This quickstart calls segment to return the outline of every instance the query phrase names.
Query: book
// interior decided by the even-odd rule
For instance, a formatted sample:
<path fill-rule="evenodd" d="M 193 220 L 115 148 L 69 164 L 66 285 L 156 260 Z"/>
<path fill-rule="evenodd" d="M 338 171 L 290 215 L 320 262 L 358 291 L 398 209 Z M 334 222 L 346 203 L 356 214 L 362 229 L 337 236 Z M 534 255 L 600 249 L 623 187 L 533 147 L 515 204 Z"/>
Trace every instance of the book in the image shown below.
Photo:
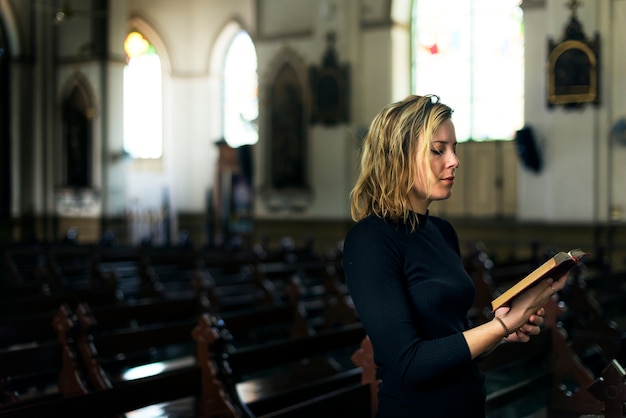
<path fill-rule="evenodd" d="M 583 258 L 589 254 L 578 248 L 567 252 L 559 252 L 545 262 L 529 274 L 505 291 L 491 302 L 492 312 L 509 302 L 524 290 L 544 279 L 553 278 L 555 281 L 572 268 L 580 263 Z"/>

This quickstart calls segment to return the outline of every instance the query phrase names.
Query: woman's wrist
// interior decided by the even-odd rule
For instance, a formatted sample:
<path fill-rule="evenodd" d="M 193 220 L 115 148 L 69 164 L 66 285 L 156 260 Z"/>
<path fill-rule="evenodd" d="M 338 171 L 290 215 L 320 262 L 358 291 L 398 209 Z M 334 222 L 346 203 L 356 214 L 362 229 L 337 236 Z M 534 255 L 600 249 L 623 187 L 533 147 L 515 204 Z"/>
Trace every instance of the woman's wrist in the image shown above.
<path fill-rule="evenodd" d="M 501 327 L 503 328 L 504 336 L 503 338 L 507 338 L 511 333 L 511 332 L 508 327 L 505 323 L 500 317 L 494 316 L 494 320 L 495 320 L 500 323 Z"/>

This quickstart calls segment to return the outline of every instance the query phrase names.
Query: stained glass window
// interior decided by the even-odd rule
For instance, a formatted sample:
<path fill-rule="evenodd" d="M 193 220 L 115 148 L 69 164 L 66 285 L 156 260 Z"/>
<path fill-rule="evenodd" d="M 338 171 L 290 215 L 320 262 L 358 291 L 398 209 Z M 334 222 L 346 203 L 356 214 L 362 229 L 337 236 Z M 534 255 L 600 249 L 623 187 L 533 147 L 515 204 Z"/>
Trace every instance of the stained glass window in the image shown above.
<path fill-rule="evenodd" d="M 233 39 L 228 49 L 224 62 L 223 95 L 223 135 L 228 144 L 232 147 L 254 144 L 258 141 L 258 91 L 257 58 L 255 47 L 248 33 L 240 30 Z"/>
<path fill-rule="evenodd" d="M 454 109 L 454 119 L 458 141 L 471 140 L 512 139 L 516 130 L 523 126 L 524 92 L 524 28 L 520 0 L 414 0 L 412 22 L 412 61 L 413 91 L 417 94 L 435 94 Z"/>
<path fill-rule="evenodd" d="M 127 37 L 124 45 L 127 61 L 127 65 L 124 70 L 124 149 L 132 158 L 159 159 L 162 155 L 162 82 L 161 62 L 154 46 L 138 32 L 131 32 Z"/>

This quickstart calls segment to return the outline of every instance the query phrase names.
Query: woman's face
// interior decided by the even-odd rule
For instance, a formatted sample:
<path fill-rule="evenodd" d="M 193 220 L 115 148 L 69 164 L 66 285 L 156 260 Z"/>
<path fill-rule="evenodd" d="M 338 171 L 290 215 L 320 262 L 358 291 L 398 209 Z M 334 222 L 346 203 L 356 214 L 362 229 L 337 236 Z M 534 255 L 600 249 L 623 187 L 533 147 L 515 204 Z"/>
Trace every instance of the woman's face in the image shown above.
<path fill-rule="evenodd" d="M 451 195 L 455 175 L 455 171 L 459 164 L 459 160 L 456 154 L 456 148 L 457 142 L 453 123 L 450 119 L 446 119 L 434 133 L 432 141 L 431 148 L 428 153 L 430 164 L 429 169 L 427 161 L 422 159 L 417 161 L 422 172 L 427 174 L 428 170 L 432 170 L 432 182 L 430 189 L 430 195 L 428 195 L 428 186 L 425 179 L 421 180 L 416 177 L 409 199 L 411 203 L 412 210 L 419 213 L 426 213 L 428 207 L 432 201 L 448 199 Z"/>

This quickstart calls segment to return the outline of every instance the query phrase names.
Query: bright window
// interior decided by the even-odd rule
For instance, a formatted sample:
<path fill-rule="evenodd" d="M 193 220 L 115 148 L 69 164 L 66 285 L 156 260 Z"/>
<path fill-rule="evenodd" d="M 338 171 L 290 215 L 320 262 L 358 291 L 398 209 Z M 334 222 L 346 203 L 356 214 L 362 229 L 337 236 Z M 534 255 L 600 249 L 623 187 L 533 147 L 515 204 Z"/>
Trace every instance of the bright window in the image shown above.
<path fill-rule="evenodd" d="M 162 157 L 162 76 L 160 59 L 153 45 L 138 32 L 131 32 L 127 37 L 124 45 L 128 63 L 124 70 L 124 150 L 134 158 L 156 159 Z"/>
<path fill-rule="evenodd" d="M 523 18 L 519 0 L 414 0 L 412 22 L 412 67 L 413 91 L 417 94 L 435 94 L 454 109 L 454 119 L 458 141 L 473 140 L 512 139 L 516 130 L 520 129 L 524 122 L 524 35 Z"/>
<path fill-rule="evenodd" d="M 224 66 L 223 91 L 223 135 L 228 144 L 232 147 L 254 144 L 258 141 L 258 91 L 257 58 L 255 47 L 248 33 L 240 30 L 233 39 L 226 54 Z"/>

